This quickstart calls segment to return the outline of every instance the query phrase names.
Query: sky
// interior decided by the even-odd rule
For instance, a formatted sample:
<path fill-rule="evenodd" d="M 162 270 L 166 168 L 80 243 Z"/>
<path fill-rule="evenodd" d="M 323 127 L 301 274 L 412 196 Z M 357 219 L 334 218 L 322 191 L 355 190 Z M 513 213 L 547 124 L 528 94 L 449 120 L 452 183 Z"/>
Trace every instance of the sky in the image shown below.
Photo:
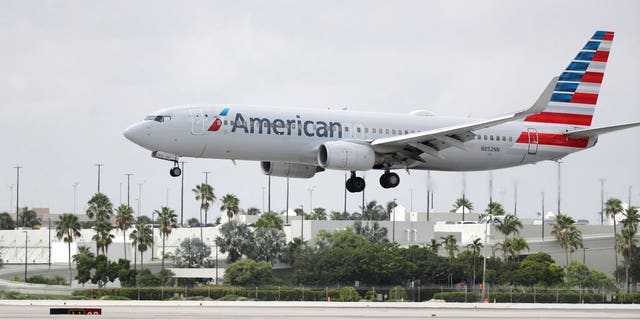
<path fill-rule="evenodd" d="M 318 108 L 346 107 L 352 110 L 406 113 L 423 108 L 440 115 L 467 117 L 490 117 L 527 108 L 532 104 L 551 78 L 559 74 L 597 29 L 616 32 L 592 126 L 605 126 L 640 121 L 640 1 L 176 1 L 0 1 L 0 211 L 15 210 L 16 165 L 20 165 L 20 206 L 49 207 L 53 213 L 74 212 L 74 182 L 77 186 L 76 213 L 84 213 L 88 199 L 97 191 L 97 166 L 101 166 L 101 189 L 116 205 L 127 202 L 126 173 L 131 173 L 130 206 L 146 215 L 167 204 L 180 215 L 180 179 L 169 177 L 170 162 L 150 158 L 150 152 L 123 138 L 123 129 L 155 110 L 175 105 L 195 103 L 219 103 Z M 632 204 L 640 204 L 640 127 L 599 137 L 597 147 L 567 156 L 561 166 L 561 211 L 580 219 L 599 221 L 600 179 L 604 177 L 604 195 L 627 200 L 631 189 Z M 233 192 L 240 200 L 240 208 L 266 208 L 267 177 L 262 174 L 257 162 L 185 158 L 184 220 L 199 215 L 192 188 L 205 179 L 205 170 L 218 198 Z M 545 193 L 545 211 L 557 210 L 557 163 L 551 162 L 493 171 L 493 198 L 513 212 L 516 186 L 518 215 L 532 218 L 540 211 Z M 489 201 L 489 172 L 431 172 L 435 211 L 449 211 L 455 199 L 462 196 L 464 175 L 466 196 L 482 211 Z M 342 211 L 344 172 L 326 171 L 311 179 L 291 179 L 290 207 L 321 207 Z M 385 203 L 394 199 L 411 210 L 426 211 L 426 171 L 399 172 L 402 184 L 396 189 L 383 189 L 377 183 L 380 171 L 367 171 L 365 199 Z M 284 210 L 286 179 L 273 177 L 272 182 L 272 210 Z M 358 211 L 362 194 L 347 196 L 348 211 Z M 218 217 L 220 202 L 215 202 L 211 216 Z"/>

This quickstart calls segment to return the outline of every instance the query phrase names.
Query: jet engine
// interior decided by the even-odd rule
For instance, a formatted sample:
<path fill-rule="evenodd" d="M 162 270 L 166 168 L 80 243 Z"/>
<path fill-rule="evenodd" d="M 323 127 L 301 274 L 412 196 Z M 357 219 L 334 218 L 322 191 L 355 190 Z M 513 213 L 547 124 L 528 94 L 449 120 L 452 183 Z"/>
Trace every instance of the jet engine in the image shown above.
<path fill-rule="evenodd" d="M 301 178 L 311 178 L 318 172 L 324 171 L 324 169 L 318 166 L 294 163 L 286 162 L 280 162 L 262 161 L 261 166 L 262 170 L 265 175 L 280 177 Z"/>
<path fill-rule="evenodd" d="M 362 171 L 372 169 L 376 165 L 381 165 L 384 161 L 384 157 L 375 153 L 372 146 L 343 141 L 332 141 L 321 144 L 318 151 L 318 163 L 321 167 L 330 169 L 354 171 Z"/>

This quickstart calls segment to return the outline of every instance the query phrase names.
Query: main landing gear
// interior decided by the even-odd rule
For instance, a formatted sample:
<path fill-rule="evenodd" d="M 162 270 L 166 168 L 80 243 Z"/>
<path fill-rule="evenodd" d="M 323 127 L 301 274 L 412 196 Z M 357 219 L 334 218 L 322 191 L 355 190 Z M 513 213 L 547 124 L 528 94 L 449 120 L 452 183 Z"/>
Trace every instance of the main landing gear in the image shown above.
<path fill-rule="evenodd" d="M 352 193 L 361 192 L 365 189 L 365 181 L 363 178 L 355 176 L 355 171 L 351 171 L 351 176 L 346 182 L 346 188 L 348 191 Z"/>
<path fill-rule="evenodd" d="M 353 170 L 350 177 L 346 182 L 346 188 L 349 192 L 353 193 L 362 192 L 365 188 L 365 182 L 363 178 L 356 176 Z M 387 169 L 384 174 L 382 174 L 379 180 L 381 186 L 386 189 L 398 187 L 400 179 L 396 173 L 390 172 Z"/>
<path fill-rule="evenodd" d="M 178 165 L 178 164 L 176 161 L 174 164 L 175 166 L 169 170 L 171 171 L 169 172 L 172 177 L 179 177 L 181 175 L 182 171 Z"/>

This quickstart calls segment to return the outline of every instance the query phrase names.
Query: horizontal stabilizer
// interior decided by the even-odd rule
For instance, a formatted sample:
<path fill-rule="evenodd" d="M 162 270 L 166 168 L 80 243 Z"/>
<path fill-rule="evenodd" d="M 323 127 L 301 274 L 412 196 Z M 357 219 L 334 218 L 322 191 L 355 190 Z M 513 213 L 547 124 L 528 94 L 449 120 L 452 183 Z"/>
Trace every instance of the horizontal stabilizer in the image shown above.
<path fill-rule="evenodd" d="M 630 128 L 640 126 L 640 122 L 635 122 L 637 123 L 632 123 L 628 124 L 612 126 L 607 127 L 595 128 L 572 131 L 564 133 L 565 136 L 571 138 L 579 138 L 594 137 L 603 134 L 616 131 Z"/>

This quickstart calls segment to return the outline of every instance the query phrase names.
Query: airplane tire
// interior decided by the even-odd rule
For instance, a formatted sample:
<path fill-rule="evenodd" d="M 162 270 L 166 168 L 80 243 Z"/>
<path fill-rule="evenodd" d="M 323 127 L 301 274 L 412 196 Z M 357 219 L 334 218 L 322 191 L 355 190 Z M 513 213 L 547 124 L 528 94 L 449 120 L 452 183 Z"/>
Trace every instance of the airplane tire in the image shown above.
<path fill-rule="evenodd" d="M 400 181 L 399 176 L 395 173 L 385 173 L 380 177 L 379 181 L 381 186 L 386 189 L 390 188 L 394 188 L 398 186 Z"/>
<path fill-rule="evenodd" d="M 174 168 L 170 169 L 170 175 L 173 177 L 179 177 L 181 174 L 181 169 L 178 167 L 172 167 Z"/>
<path fill-rule="evenodd" d="M 354 178 L 349 178 L 346 182 L 346 187 L 349 192 L 353 193 L 362 192 L 365 188 L 365 182 L 363 178 L 359 177 L 352 177 Z"/>

